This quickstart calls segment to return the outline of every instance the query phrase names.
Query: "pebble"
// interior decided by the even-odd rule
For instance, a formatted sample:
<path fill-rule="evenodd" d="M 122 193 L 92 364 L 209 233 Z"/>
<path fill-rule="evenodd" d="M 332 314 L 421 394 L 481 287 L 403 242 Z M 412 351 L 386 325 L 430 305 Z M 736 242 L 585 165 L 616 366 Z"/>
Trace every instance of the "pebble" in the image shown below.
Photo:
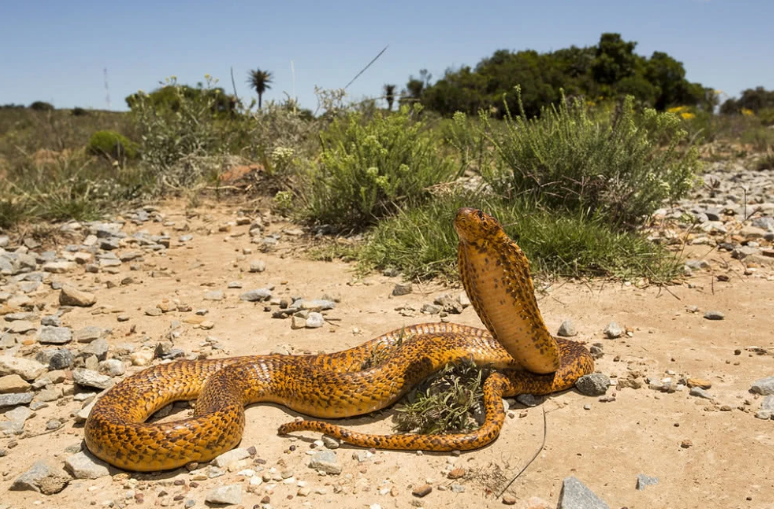
<path fill-rule="evenodd" d="M 644 490 L 648 486 L 655 485 L 659 483 L 659 479 L 656 477 L 651 477 L 640 473 L 637 477 L 636 490 Z"/>
<path fill-rule="evenodd" d="M 704 317 L 705 319 L 710 320 L 722 320 L 724 319 L 724 315 L 722 312 L 713 310 L 708 310 L 710 311 L 705 312 Z"/>
<path fill-rule="evenodd" d="M 710 394 L 704 389 L 700 387 L 694 387 L 692 388 L 691 388 L 689 393 L 692 397 L 693 396 L 705 399 L 712 400 L 714 397 Z"/>
<path fill-rule="evenodd" d="M 605 328 L 603 332 L 608 339 L 614 339 L 618 338 L 623 334 L 624 330 L 615 322 L 610 322 Z"/>
<path fill-rule="evenodd" d="M 42 344 L 64 344 L 69 343 L 72 339 L 72 332 L 70 328 L 53 326 L 43 326 L 38 333 L 38 342 Z"/>
<path fill-rule="evenodd" d="M 254 273 L 261 273 L 265 271 L 266 269 L 266 263 L 262 260 L 255 260 L 250 262 L 249 272 Z"/>
<path fill-rule="evenodd" d="M 222 301 L 224 298 L 224 292 L 220 290 L 213 290 L 215 291 L 211 291 L 205 292 L 204 296 L 204 300 L 215 301 Z"/>
<path fill-rule="evenodd" d="M 10 488 L 13 491 L 33 491 L 41 493 L 45 495 L 52 495 L 61 492 L 69 483 L 71 478 L 62 468 L 50 461 L 45 460 L 41 460 L 34 463 L 31 468 L 15 479 Z"/>
<path fill-rule="evenodd" d="M 336 438 L 328 436 L 329 435 L 323 435 L 322 437 L 322 441 L 325 447 L 329 449 L 336 449 L 340 447 L 341 443 L 341 441 Z"/>
<path fill-rule="evenodd" d="M 573 476 L 563 479 L 562 489 L 559 498 L 559 503 L 556 509 L 609 509 L 609 506 L 603 501 L 579 480 Z"/>
<path fill-rule="evenodd" d="M 756 381 L 751 385 L 750 392 L 766 396 L 767 395 L 774 394 L 774 375 L 766 378 L 760 379 Z"/>
<path fill-rule="evenodd" d="M 337 475 L 341 473 L 343 469 L 340 463 L 338 463 L 336 455 L 333 451 L 327 450 L 329 451 L 321 451 L 314 454 L 310 460 L 308 466 L 313 469 L 318 471 L 322 471 L 328 474 Z"/>
<path fill-rule="evenodd" d="M 206 495 L 205 502 L 212 504 L 237 505 L 241 503 L 242 497 L 242 490 L 241 485 L 236 484 L 218 487 L 212 490 Z"/>
<path fill-rule="evenodd" d="M 240 295 L 240 299 L 244 301 L 250 302 L 254 302 L 265 301 L 271 299 L 272 293 L 270 289 L 264 288 L 259 288 L 261 289 L 256 289 L 245 292 Z"/>
<path fill-rule="evenodd" d="M 85 451 L 81 451 L 65 459 L 65 469 L 72 474 L 75 479 L 95 479 L 109 475 L 110 473 L 108 465 Z"/>
<path fill-rule="evenodd" d="M 310 312 L 307 317 L 305 323 L 305 328 L 319 328 L 323 326 L 325 322 L 323 315 L 317 312 Z"/>
<path fill-rule="evenodd" d="M 76 288 L 69 285 L 63 285 L 59 297 L 59 303 L 64 306 L 69 306 L 88 307 L 93 306 L 96 302 L 96 296 L 91 293 L 79 290 Z"/>
<path fill-rule="evenodd" d="M 574 323 L 570 320 L 564 320 L 560 326 L 557 332 L 558 336 L 565 337 L 572 337 L 577 335 L 577 331 Z"/>
<path fill-rule="evenodd" d="M 433 489 L 431 485 L 427 484 L 423 484 L 413 489 L 412 493 L 415 497 L 422 498 L 426 496 L 431 493 Z"/>
<path fill-rule="evenodd" d="M 79 368 L 74 370 L 72 374 L 74 382 L 81 386 L 102 389 L 106 389 L 110 387 L 114 384 L 114 380 L 110 376 L 104 375 L 89 369 Z"/>
<path fill-rule="evenodd" d="M 0 356 L 0 376 L 13 374 L 17 374 L 27 381 L 33 381 L 48 370 L 47 366 L 34 360 L 7 356 Z"/>
<path fill-rule="evenodd" d="M 213 460 L 213 464 L 218 467 L 225 468 L 236 462 L 250 457 L 250 454 L 247 448 L 236 448 L 222 454 L 217 457 Z"/>
<path fill-rule="evenodd" d="M 32 400 L 34 395 L 28 391 L 23 393 L 0 394 L 0 408 L 29 404 Z"/>
<path fill-rule="evenodd" d="M 411 282 L 407 283 L 396 283 L 392 291 L 392 296 L 401 296 L 410 294 L 413 290 L 413 286 Z"/>
<path fill-rule="evenodd" d="M 577 380 L 575 385 L 578 391 L 587 396 L 600 396 L 605 394 L 610 384 L 610 379 L 607 375 L 600 373 L 590 373 L 592 374 L 584 375 Z"/>
<path fill-rule="evenodd" d="M 26 392 L 30 390 L 30 384 L 17 374 L 11 374 L 0 377 L 0 394 L 17 393 Z"/>

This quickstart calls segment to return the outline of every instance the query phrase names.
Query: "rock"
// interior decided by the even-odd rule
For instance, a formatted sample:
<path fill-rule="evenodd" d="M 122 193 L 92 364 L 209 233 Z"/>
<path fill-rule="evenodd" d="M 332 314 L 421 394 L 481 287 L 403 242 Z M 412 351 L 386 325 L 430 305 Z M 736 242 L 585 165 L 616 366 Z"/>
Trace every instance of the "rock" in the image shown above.
<path fill-rule="evenodd" d="M 95 326 L 88 326 L 77 330 L 74 334 L 74 339 L 79 343 L 90 343 L 97 340 L 105 338 L 110 333 L 110 329 L 105 329 Z"/>
<path fill-rule="evenodd" d="M 82 451 L 68 457 L 65 461 L 65 469 L 72 474 L 75 479 L 95 479 L 110 475 L 109 467 L 106 463 L 87 452 Z"/>
<path fill-rule="evenodd" d="M 238 484 L 233 484 L 219 487 L 211 491 L 206 495 L 205 502 L 212 504 L 236 505 L 241 503 L 242 495 L 242 487 Z"/>
<path fill-rule="evenodd" d="M 413 290 L 413 285 L 410 283 L 397 283 L 394 287 L 392 291 L 392 296 L 401 296 L 410 294 Z"/>
<path fill-rule="evenodd" d="M 42 267 L 43 271 L 57 274 L 61 273 L 65 273 L 72 270 L 76 267 L 75 263 L 68 261 L 54 261 L 45 263 Z"/>
<path fill-rule="evenodd" d="M 712 386 L 712 382 L 708 380 L 699 378 L 689 378 L 687 381 L 687 385 L 689 388 L 698 387 L 704 389 L 710 389 Z"/>
<path fill-rule="evenodd" d="M 774 394 L 774 376 L 770 376 L 756 381 L 751 385 L 750 392 L 759 394 L 764 396 Z"/>
<path fill-rule="evenodd" d="M 609 509 L 608 505 L 594 494 L 591 490 L 575 477 L 569 477 L 564 479 L 557 509 Z"/>
<path fill-rule="evenodd" d="M 762 402 L 760 410 L 764 412 L 768 412 L 770 415 L 774 415 L 774 395 L 770 395 L 765 397 Z"/>
<path fill-rule="evenodd" d="M 121 360 L 115 359 L 108 359 L 100 362 L 99 365 L 99 372 L 107 375 L 113 377 L 120 376 L 125 373 L 125 368 L 124 364 Z"/>
<path fill-rule="evenodd" d="M 414 488 L 412 491 L 412 495 L 419 498 L 423 498 L 432 492 L 432 486 L 428 484 L 423 484 Z"/>
<path fill-rule="evenodd" d="M 0 248 L 4 248 L 9 246 L 10 242 L 10 238 L 6 235 L 0 235 Z"/>
<path fill-rule="evenodd" d="M 112 386 L 114 382 L 112 378 L 106 375 L 99 374 L 98 372 L 83 368 L 79 368 L 74 370 L 72 374 L 74 382 L 81 386 L 102 389 L 106 389 Z"/>
<path fill-rule="evenodd" d="M 340 440 L 337 439 L 333 437 L 327 435 L 323 435 L 321 439 L 322 439 L 324 446 L 329 449 L 335 449 L 339 448 L 341 444 Z"/>
<path fill-rule="evenodd" d="M 81 423 L 85 423 L 89 415 L 97 400 L 95 397 L 91 402 L 80 410 L 75 414 L 75 422 L 80 424 Z"/>
<path fill-rule="evenodd" d="M 714 397 L 710 394 L 704 389 L 700 387 L 693 387 L 692 389 L 691 387 L 689 394 L 692 396 L 710 400 L 714 399 L 712 398 Z"/>
<path fill-rule="evenodd" d="M 100 361 L 105 360 L 108 352 L 109 346 L 105 339 L 99 339 L 92 342 L 85 347 L 81 351 L 78 355 L 80 357 L 87 357 L 92 355 L 96 357 Z"/>
<path fill-rule="evenodd" d="M 442 309 L 440 306 L 433 304 L 424 304 L 421 309 L 420 311 L 425 314 L 438 314 L 440 313 Z"/>
<path fill-rule="evenodd" d="M 600 396 L 605 394 L 610 384 L 610 379 L 607 375 L 600 373 L 590 373 L 592 374 L 585 375 L 579 378 L 576 382 L 575 387 L 583 394 L 589 396 Z"/>
<path fill-rule="evenodd" d="M 240 295 L 240 299 L 244 301 L 253 302 L 265 301 L 270 299 L 272 295 L 271 289 L 263 288 L 259 288 L 261 289 L 256 289 L 245 292 Z"/>
<path fill-rule="evenodd" d="M 519 394 L 515 399 L 521 404 L 528 407 L 533 407 L 537 406 L 540 402 L 540 398 L 536 398 L 533 394 Z"/>
<path fill-rule="evenodd" d="M 615 339 L 620 337 L 624 332 L 622 328 L 615 322 L 610 322 L 603 331 L 607 338 L 611 339 Z"/>
<path fill-rule="evenodd" d="M 447 475 L 447 478 L 450 479 L 454 480 L 459 479 L 464 477 L 467 471 L 463 468 L 458 468 L 460 467 L 452 469 Z"/>
<path fill-rule="evenodd" d="M 218 456 L 213 460 L 213 464 L 218 467 L 222 468 L 226 468 L 230 465 L 236 462 L 250 457 L 249 451 L 245 448 L 237 448 L 226 452 Z"/>
<path fill-rule="evenodd" d="M 323 326 L 325 322 L 323 315 L 317 312 L 310 312 L 306 318 L 305 327 L 308 328 L 319 328 Z"/>
<path fill-rule="evenodd" d="M 722 320 L 724 319 L 724 315 L 722 312 L 718 311 L 711 310 L 706 312 L 705 311 L 704 317 L 705 319 L 712 320 Z"/>
<path fill-rule="evenodd" d="M 47 371 L 48 367 L 34 360 L 7 356 L 0 356 L 0 376 L 12 374 L 17 374 L 27 381 L 32 381 Z"/>
<path fill-rule="evenodd" d="M 96 303 L 96 296 L 91 293 L 82 291 L 69 285 L 64 285 L 61 290 L 59 298 L 59 303 L 64 306 L 90 307 Z"/>
<path fill-rule="evenodd" d="M 30 392 L 26 392 L 22 393 L 18 393 L 0 394 L 0 408 L 29 404 L 33 398 L 33 394 Z"/>
<path fill-rule="evenodd" d="M 264 261 L 260 260 L 255 260 L 250 262 L 249 272 L 254 273 L 261 273 L 265 271 L 266 269 L 266 265 Z"/>
<path fill-rule="evenodd" d="M 518 499 L 515 497 L 509 494 L 504 494 L 502 498 L 502 503 L 505 505 L 514 505 L 517 503 Z"/>
<path fill-rule="evenodd" d="M 61 492 L 68 484 L 71 478 L 62 468 L 49 461 L 42 460 L 34 463 L 32 467 L 16 479 L 11 486 L 9 490 L 18 491 L 32 491 L 39 492 L 46 495 L 52 495 Z"/>
<path fill-rule="evenodd" d="M 129 356 L 132 365 L 137 366 L 145 366 L 149 365 L 152 361 L 154 357 L 154 352 L 148 349 L 144 349 L 131 353 Z"/>
<path fill-rule="evenodd" d="M 17 374 L 11 374 L 0 377 L 0 394 L 17 393 L 29 392 L 30 386 L 22 377 Z"/>
<path fill-rule="evenodd" d="M 656 485 L 659 481 L 657 477 L 651 477 L 640 473 L 637 477 L 636 490 L 644 490 L 648 486 Z"/>
<path fill-rule="evenodd" d="M 51 355 L 49 359 L 48 365 L 50 370 L 58 370 L 67 369 L 71 367 L 74 361 L 74 356 L 72 352 L 68 349 L 56 349 Z"/>
<path fill-rule="evenodd" d="M 766 235 L 767 231 L 761 228 L 754 226 L 746 226 L 741 229 L 739 233 L 743 236 L 748 239 L 757 239 L 762 238 Z"/>
<path fill-rule="evenodd" d="M 204 300 L 215 301 L 222 301 L 224 298 L 224 292 L 220 290 L 215 290 L 211 291 L 205 292 L 204 296 Z"/>
<path fill-rule="evenodd" d="M 36 330 L 37 328 L 34 324 L 26 320 L 17 320 L 9 323 L 6 327 L 6 332 L 14 334 L 24 334 L 28 332 Z"/>
<path fill-rule="evenodd" d="M 564 320 L 560 326 L 557 332 L 558 335 L 564 337 L 572 337 L 577 335 L 577 331 L 574 324 L 571 320 Z"/>
<path fill-rule="evenodd" d="M 325 472 L 326 474 L 339 475 L 342 471 L 342 466 L 337 461 L 336 454 L 332 451 L 322 451 L 313 455 L 308 465 L 312 469 Z"/>
<path fill-rule="evenodd" d="M 72 340 L 72 332 L 70 328 L 66 327 L 48 326 L 43 326 L 38 333 L 38 342 L 42 344 L 66 344 Z"/>

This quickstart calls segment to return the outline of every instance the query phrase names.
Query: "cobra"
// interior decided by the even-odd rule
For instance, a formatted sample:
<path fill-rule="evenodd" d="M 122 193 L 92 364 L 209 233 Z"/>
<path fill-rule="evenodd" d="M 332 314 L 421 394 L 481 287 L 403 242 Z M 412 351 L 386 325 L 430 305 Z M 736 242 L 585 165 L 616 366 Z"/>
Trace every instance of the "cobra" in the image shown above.
<path fill-rule="evenodd" d="M 115 466 L 132 471 L 156 471 L 176 468 L 191 462 L 206 462 L 239 444 L 245 425 L 245 405 L 261 402 L 274 402 L 311 417 L 333 419 L 366 414 L 390 406 L 428 376 L 448 364 L 469 360 L 496 370 L 484 382 L 485 423 L 469 433 L 430 435 L 405 434 L 383 435 L 360 433 L 320 420 L 300 420 L 281 425 L 280 435 L 303 430 L 320 431 L 354 445 L 387 449 L 409 449 L 439 451 L 476 449 L 497 439 L 505 417 L 501 398 L 523 393 L 548 394 L 570 388 L 580 376 L 593 371 L 593 359 L 580 343 L 551 337 L 537 305 L 528 260 L 517 244 L 510 239 L 495 218 L 478 210 L 464 208 L 459 210 L 453 223 L 459 238 L 458 263 L 463 286 L 486 329 L 443 323 L 418 324 L 393 331 L 348 350 L 320 355 L 267 355 L 175 362 L 154 366 L 117 383 L 96 402 L 85 425 L 85 441 L 91 453 Z M 193 417 L 173 422 L 145 423 L 152 414 L 175 400 L 196 400 Z"/>

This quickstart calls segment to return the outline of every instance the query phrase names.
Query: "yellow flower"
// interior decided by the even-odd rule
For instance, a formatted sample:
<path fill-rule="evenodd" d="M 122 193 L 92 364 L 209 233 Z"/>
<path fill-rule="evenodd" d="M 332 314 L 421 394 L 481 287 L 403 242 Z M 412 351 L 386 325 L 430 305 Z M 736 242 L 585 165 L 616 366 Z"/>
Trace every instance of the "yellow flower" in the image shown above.
<path fill-rule="evenodd" d="M 677 106 L 668 109 L 667 112 L 672 113 L 679 113 L 685 110 L 685 106 Z"/>
<path fill-rule="evenodd" d="M 683 112 L 679 115 L 685 120 L 689 120 L 695 118 L 696 115 L 694 113 L 688 112 Z"/>
<path fill-rule="evenodd" d="M 756 114 L 751 110 L 746 108 L 742 108 L 741 110 L 741 114 L 744 116 L 753 116 Z"/>

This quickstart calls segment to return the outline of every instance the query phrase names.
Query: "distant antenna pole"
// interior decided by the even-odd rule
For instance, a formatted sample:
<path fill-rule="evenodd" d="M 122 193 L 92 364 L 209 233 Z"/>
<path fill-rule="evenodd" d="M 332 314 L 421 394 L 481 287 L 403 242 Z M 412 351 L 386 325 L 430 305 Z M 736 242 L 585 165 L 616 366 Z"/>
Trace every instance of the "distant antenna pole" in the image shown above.
<path fill-rule="evenodd" d="M 294 102 L 294 104 L 297 99 L 296 95 L 295 82 L 295 77 L 294 62 L 291 60 L 290 62 L 292 78 L 292 95 Z"/>
<path fill-rule="evenodd" d="M 106 93 L 106 99 L 107 109 L 111 111 L 111 102 L 109 90 L 108 79 L 108 71 L 106 67 L 105 67 L 103 71 L 104 77 L 104 85 Z"/>

